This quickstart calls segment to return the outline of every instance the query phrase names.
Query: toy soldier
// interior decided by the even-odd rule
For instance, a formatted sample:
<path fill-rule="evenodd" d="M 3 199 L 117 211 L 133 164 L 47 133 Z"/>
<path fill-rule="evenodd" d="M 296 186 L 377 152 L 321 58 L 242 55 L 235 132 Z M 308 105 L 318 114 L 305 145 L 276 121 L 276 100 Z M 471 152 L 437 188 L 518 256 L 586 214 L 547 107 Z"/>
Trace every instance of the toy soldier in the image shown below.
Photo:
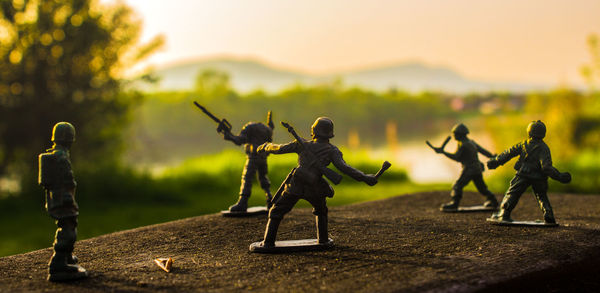
<path fill-rule="evenodd" d="M 547 195 L 548 183 L 548 177 L 563 183 L 569 183 L 571 180 L 571 175 L 567 172 L 562 173 L 552 166 L 552 162 L 550 150 L 543 140 L 546 133 L 546 126 L 542 121 L 538 120 L 530 123 L 527 128 L 528 139 L 513 146 L 487 162 L 488 169 L 494 169 L 504 164 L 513 158 L 519 156 L 518 160 L 514 167 L 517 172 L 512 180 L 500 207 L 500 210 L 488 220 L 496 222 L 513 222 L 510 215 L 517 204 L 521 196 L 530 185 L 544 215 L 545 224 L 556 225 L 554 214 Z M 525 224 L 534 222 L 522 222 Z"/>
<path fill-rule="evenodd" d="M 89 273 L 82 267 L 77 265 L 78 259 L 72 254 L 76 240 L 77 230 L 78 206 L 74 199 L 76 185 L 71 167 L 69 150 L 75 139 L 75 128 L 69 122 L 59 122 L 54 126 L 52 134 L 53 147 L 45 152 L 39 155 L 39 183 L 45 190 L 46 208 L 50 216 L 55 219 L 58 227 L 53 245 L 54 252 L 49 263 L 48 281 L 67 281 L 87 277 Z"/>
<path fill-rule="evenodd" d="M 223 131 L 224 139 L 231 141 L 237 145 L 244 145 L 245 150 L 247 157 L 242 174 L 240 191 L 240 195 L 237 203 L 229 207 L 229 211 L 234 212 L 245 212 L 248 207 L 248 200 L 251 194 L 252 187 L 252 183 L 258 173 L 258 178 L 261 188 L 265 191 L 267 206 L 270 207 L 272 197 L 270 190 L 270 181 L 267 175 L 268 171 L 267 158 L 268 154 L 262 153 L 257 153 L 257 147 L 266 142 L 271 142 L 274 128 L 271 111 L 269 111 L 267 117 L 267 125 L 260 122 L 250 122 L 244 125 L 239 135 L 235 135 L 228 131 Z"/>
<path fill-rule="evenodd" d="M 332 197 L 334 192 L 331 186 L 323 179 L 323 175 L 336 184 L 341 180 L 341 175 L 325 167 L 331 163 L 340 171 L 358 181 L 362 181 L 371 186 L 375 185 L 378 181 L 376 175 L 368 175 L 348 165 L 343 159 L 342 154 L 338 148 L 330 143 L 329 139 L 334 136 L 332 119 L 320 117 L 313 124 L 311 129 L 312 141 L 306 141 L 299 137 L 287 123 L 281 122 L 294 136 L 296 140 L 287 144 L 282 145 L 266 143 L 258 147 L 258 154 L 275 154 L 298 153 L 298 166 L 292 170 L 274 197 L 263 241 L 255 243 L 250 247 L 250 251 L 261 252 L 271 252 L 267 250 L 276 246 L 275 241 L 278 228 L 283 216 L 290 211 L 301 198 L 307 201 L 313 206 L 313 213 L 316 217 L 317 235 L 317 243 L 311 243 L 317 246 L 329 246 L 333 243 L 328 237 L 328 209 L 326 205 L 326 197 Z M 290 248 L 290 244 L 283 248 Z M 378 176 L 384 171 L 380 171 Z"/>
<path fill-rule="evenodd" d="M 194 105 L 201 110 L 214 121 L 218 123 L 217 132 L 223 134 L 225 140 L 231 141 L 237 145 L 244 145 L 247 158 L 242 175 L 239 199 L 236 204 L 230 206 L 228 211 L 222 211 L 223 216 L 246 216 L 266 213 L 267 209 L 263 207 L 255 207 L 248 209 L 248 200 L 251 194 L 252 186 L 252 182 L 258 173 L 259 182 L 266 194 L 267 207 L 270 207 L 272 197 L 270 190 L 270 182 L 267 176 L 268 171 L 267 160 L 267 154 L 257 154 L 257 147 L 266 142 L 271 142 L 274 126 L 272 119 L 272 112 L 269 111 L 267 117 L 267 125 L 259 122 L 250 122 L 244 125 L 239 135 L 234 135 L 231 133 L 232 125 L 225 119 L 219 119 L 200 104 L 194 101 Z"/>
<path fill-rule="evenodd" d="M 441 210 L 449 212 L 459 211 L 459 204 L 462 198 L 463 193 L 463 189 L 469 182 L 473 181 L 477 189 L 487 199 L 482 206 L 470 207 L 471 209 L 465 209 L 465 211 L 487 210 L 496 210 L 498 203 L 493 193 L 489 190 L 484 181 L 482 173 L 484 169 L 483 164 L 479 161 L 478 152 L 489 158 L 494 157 L 491 153 L 466 136 L 470 130 L 463 124 L 461 123 L 454 126 L 452 130 L 452 134 L 457 142 L 457 151 L 453 153 L 444 152 L 444 148 L 450 137 L 447 138 L 441 148 L 435 148 L 428 143 L 437 153 L 441 153 L 451 159 L 461 163 L 462 167 L 462 171 L 458 180 L 454 183 L 451 193 L 451 201 L 441 206 Z"/>

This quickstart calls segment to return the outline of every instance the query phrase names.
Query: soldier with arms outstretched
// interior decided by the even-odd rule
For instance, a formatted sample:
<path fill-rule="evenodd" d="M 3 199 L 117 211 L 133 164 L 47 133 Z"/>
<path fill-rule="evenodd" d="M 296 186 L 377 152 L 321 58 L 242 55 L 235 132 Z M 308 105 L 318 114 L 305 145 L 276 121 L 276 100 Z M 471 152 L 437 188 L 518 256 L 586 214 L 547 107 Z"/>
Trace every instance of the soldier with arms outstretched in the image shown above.
<path fill-rule="evenodd" d="M 461 123 L 454 126 L 452 130 L 452 134 L 457 142 L 457 149 L 455 153 L 444 152 L 443 148 L 434 148 L 437 153 L 442 153 L 447 157 L 455 161 L 460 162 L 462 166 L 462 170 L 459 178 L 452 187 L 451 196 L 452 198 L 450 202 L 442 205 L 442 210 L 457 210 L 463 194 L 463 189 L 469 182 L 473 181 L 477 189 L 486 199 L 483 205 L 485 207 L 497 208 L 498 203 L 493 193 L 488 188 L 483 179 L 483 164 L 479 161 L 478 152 L 489 158 L 494 155 L 467 137 L 469 130 L 464 124 Z"/>
<path fill-rule="evenodd" d="M 308 201 L 313 207 L 313 213 L 316 217 L 318 243 L 325 243 L 329 241 L 327 224 L 328 211 L 325 198 L 333 196 L 333 189 L 322 177 L 327 166 L 331 163 L 340 171 L 358 181 L 362 181 L 369 185 L 377 184 L 377 178 L 373 175 L 368 175 L 350 166 L 345 162 L 339 149 L 330 143 L 329 139 L 333 137 L 333 122 L 330 118 L 319 117 L 311 127 L 312 141 L 296 141 L 281 145 L 268 143 L 261 145 L 258 149 L 258 154 L 275 154 L 298 153 L 298 166 L 294 168 L 282 186 L 283 190 L 277 193 L 273 201 L 273 205 L 269 212 L 269 217 L 263 241 L 260 245 L 264 247 L 274 247 L 276 236 L 279 225 L 285 214 L 289 212 L 300 199 Z"/>
<path fill-rule="evenodd" d="M 79 209 L 74 197 L 76 185 L 71 167 L 69 148 L 75 139 L 75 129 L 69 122 L 59 122 L 53 128 L 52 137 L 53 147 L 45 152 L 39 155 L 39 183 L 45 189 L 46 208 L 50 216 L 55 219 L 58 227 L 53 245 L 54 252 L 49 263 L 49 270 L 48 281 L 65 281 L 87 277 L 87 270 L 77 265 L 78 259 L 72 254 L 77 235 L 77 218 L 79 214 Z"/>
<path fill-rule="evenodd" d="M 527 128 L 528 135 L 528 139 L 515 145 L 489 161 L 487 164 L 489 169 L 494 169 L 504 164 L 516 156 L 520 157 L 514 167 L 517 172 L 510 184 L 501 204 L 500 210 L 491 217 L 499 221 L 512 222 L 510 215 L 512 211 L 516 206 L 521 196 L 530 185 L 543 213 L 545 222 L 549 224 L 554 224 L 556 223 L 552 208 L 547 195 L 548 185 L 548 177 L 563 183 L 567 183 L 571 181 L 571 175 L 567 172 L 562 173 L 552 166 L 552 162 L 550 150 L 543 140 L 546 133 L 546 127 L 544 123 L 539 120 L 530 123 Z"/>

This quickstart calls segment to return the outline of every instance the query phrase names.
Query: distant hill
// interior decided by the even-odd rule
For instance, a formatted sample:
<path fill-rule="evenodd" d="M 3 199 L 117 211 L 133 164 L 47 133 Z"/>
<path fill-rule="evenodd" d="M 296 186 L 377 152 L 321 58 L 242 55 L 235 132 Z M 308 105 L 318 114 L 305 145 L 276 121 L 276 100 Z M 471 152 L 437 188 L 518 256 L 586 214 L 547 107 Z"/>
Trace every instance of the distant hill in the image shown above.
<path fill-rule="evenodd" d="M 160 68 L 154 72 L 161 79 L 160 83 L 151 87 L 143 87 L 145 91 L 168 90 L 181 90 L 193 88 L 195 78 L 201 70 L 212 69 L 224 71 L 230 74 L 233 87 L 240 92 L 247 92 L 259 88 L 271 92 L 277 91 L 296 83 L 311 84 L 323 83 L 341 78 L 346 85 L 359 86 L 380 91 L 395 88 L 413 92 L 429 90 L 457 93 L 473 92 L 504 91 L 519 92 L 548 89 L 550 85 L 540 85 L 517 83 L 504 83 L 473 80 L 466 78 L 454 70 L 444 67 L 435 67 L 415 62 L 401 63 L 393 65 L 374 67 L 362 70 L 340 72 L 324 75 L 312 75 L 273 67 L 255 60 L 226 58 L 214 58 L 181 63 Z"/>

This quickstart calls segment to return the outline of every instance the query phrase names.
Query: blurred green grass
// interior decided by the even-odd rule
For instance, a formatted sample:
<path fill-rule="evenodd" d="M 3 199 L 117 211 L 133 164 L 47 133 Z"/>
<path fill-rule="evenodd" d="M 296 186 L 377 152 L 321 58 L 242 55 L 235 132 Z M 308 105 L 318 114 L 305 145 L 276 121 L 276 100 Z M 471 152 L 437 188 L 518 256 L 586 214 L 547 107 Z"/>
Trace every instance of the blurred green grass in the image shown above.
<path fill-rule="evenodd" d="M 238 196 L 241 173 L 246 156 L 238 149 L 230 149 L 217 154 L 205 155 L 189 159 L 174 167 L 137 170 L 125 167 L 107 166 L 98 165 L 94 170 L 77 170 L 75 165 L 75 174 L 78 185 L 76 198 L 80 206 L 79 229 L 79 240 L 104 234 L 142 226 L 211 213 L 219 212 L 235 202 Z M 56 227 L 43 208 L 43 190 L 35 185 L 32 177 L 30 189 L 24 190 L 29 196 L 8 197 L 0 200 L 0 222 L 4 223 L 4 236 L 0 241 L 0 256 L 12 255 L 51 246 Z M 397 195 L 437 188 L 447 189 L 450 185 L 417 185 L 409 181 L 406 171 L 397 166 L 392 166 L 380 180 L 378 185 L 371 187 L 345 176 L 341 184 L 335 186 L 336 195 L 327 201 L 332 206 L 385 198 Z M 272 182 L 271 189 L 274 193 L 289 171 L 296 165 L 297 154 L 269 156 L 269 176 Z M 365 151 L 346 151 L 345 161 L 367 173 L 375 173 L 381 166 L 383 160 L 374 157 Z M 264 192 L 255 183 L 250 201 L 250 205 L 265 205 Z M 297 207 L 310 207 L 307 202 L 301 201 Z M 258 238 L 263 231 L 257 231 Z"/>
<path fill-rule="evenodd" d="M 238 196 L 241 173 L 246 156 L 238 149 L 229 149 L 222 152 L 188 159 L 173 167 L 158 167 L 141 170 L 101 164 L 94 170 L 74 170 L 78 182 L 77 199 L 80 206 L 79 229 L 79 240 L 127 229 L 205 214 L 219 212 L 235 202 Z M 0 240 L 0 256 L 22 253 L 51 246 L 56 227 L 43 208 L 43 191 L 31 177 L 29 188 L 22 195 L 0 199 L 0 222 L 4 223 L 4 236 Z M 452 182 L 433 184 L 418 184 L 411 182 L 404 168 L 393 162 L 393 166 L 381 178 L 376 186 L 371 187 L 345 176 L 342 183 L 334 187 L 336 195 L 328 201 L 328 205 L 334 206 L 387 198 L 394 196 L 424 191 L 448 190 L 448 197 L 440 198 L 440 204 L 448 200 Z M 599 186 L 600 156 L 597 152 L 582 152 L 576 159 L 565 164 L 557 162 L 559 169 L 572 172 L 574 180 L 571 184 L 566 185 L 550 180 L 550 192 L 596 193 L 595 186 Z M 348 163 L 368 173 L 375 173 L 381 166 L 385 153 L 376 154 L 362 150 L 342 150 Z M 293 154 L 269 156 L 269 175 L 274 193 L 287 174 L 296 164 L 297 156 Z M 487 176 L 486 183 L 500 200 L 514 174 L 512 161 Z M 258 184 L 254 184 L 250 205 L 264 205 L 265 196 Z M 300 201 L 296 207 L 311 207 L 306 201 Z M 475 191 L 475 187 L 470 183 L 465 190 Z M 258 238 L 263 232 L 257 231 Z"/>

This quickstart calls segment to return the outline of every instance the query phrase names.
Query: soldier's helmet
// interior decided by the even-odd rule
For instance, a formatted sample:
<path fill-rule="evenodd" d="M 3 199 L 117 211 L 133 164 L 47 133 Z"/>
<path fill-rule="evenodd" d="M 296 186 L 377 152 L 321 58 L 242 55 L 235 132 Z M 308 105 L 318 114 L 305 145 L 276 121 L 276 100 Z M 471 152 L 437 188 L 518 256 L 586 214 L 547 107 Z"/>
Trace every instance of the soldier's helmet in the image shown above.
<path fill-rule="evenodd" d="M 324 117 L 318 117 L 314 123 L 311 128 L 311 134 L 313 138 L 316 137 L 326 138 L 328 139 L 334 137 L 333 127 L 334 128 L 333 122 L 330 118 Z"/>
<path fill-rule="evenodd" d="M 469 132 L 468 128 L 462 123 L 460 123 L 456 125 L 452 128 L 452 133 L 459 135 L 467 135 Z"/>
<path fill-rule="evenodd" d="M 56 123 L 53 129 L 52 134 L 52 139 L 51 137 L 52 142 L 63 143 L 67 143 L 75 141 L 75 129 L 73 125 L 67 122 L 58 122 L 60 123 Z"/>
<path fill-rule="evenodd" d="M 536 121 L 532 121 L 527 127 L 527 132 L 529 137 L 534 138 L 542 139 L 545 137 L 546 131 L 546 127 L 545 125 L 542 121 L 538 120 Z"/>

